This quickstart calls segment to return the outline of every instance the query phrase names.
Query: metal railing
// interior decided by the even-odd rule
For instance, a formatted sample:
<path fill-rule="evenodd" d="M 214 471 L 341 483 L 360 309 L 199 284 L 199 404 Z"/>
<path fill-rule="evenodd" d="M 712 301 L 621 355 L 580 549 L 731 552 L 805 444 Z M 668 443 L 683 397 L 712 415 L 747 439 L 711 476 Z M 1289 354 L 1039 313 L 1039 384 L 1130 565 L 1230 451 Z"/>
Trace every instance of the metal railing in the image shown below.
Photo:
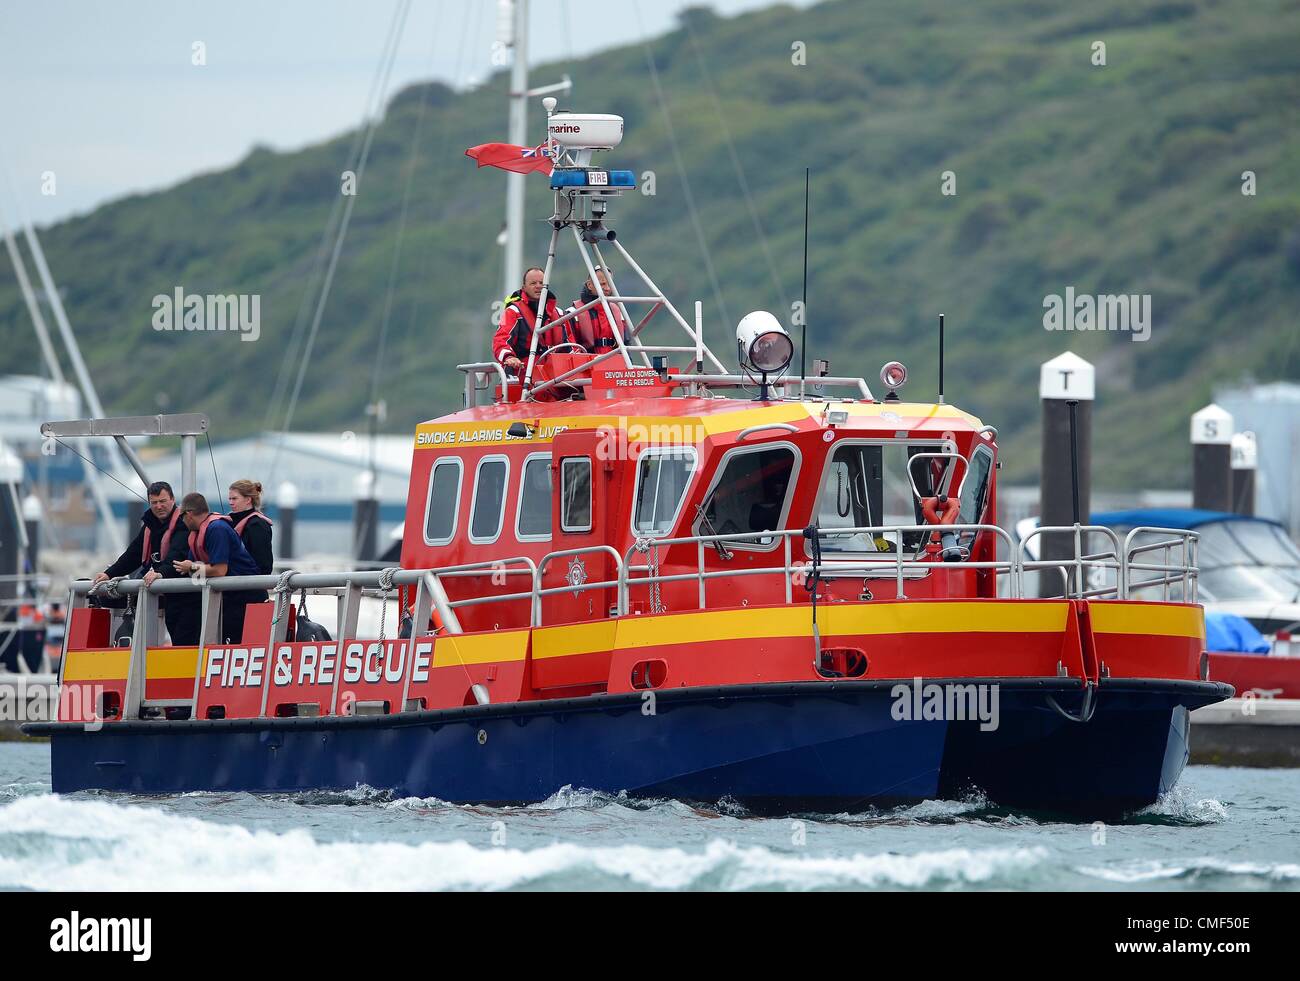
<path fill-rule="evenodd" d="M 1131 596 L 1134 591 L 1159 586 L 1163 588 L 1163 601 L 1171 600 L 1170 586 L 1177 583 L 1181 586 L 1180 598 L 1182 602 L 1196 603 L 1198 594 L 1199 535 L 1193 531 L 1152 526 L 1141 526 L 1131 530 L 1125 538 L 1123 547 L 1128 578 L 1127 595 Z M 1133 561 L 1136 557 L 1157 551 L 1163 552 L 1164 563 L 1141 563 Z M 1133 544 L 1138 535 L 1171 535 L 1173 538 L 1137 546 Z M 1135 581 L 1133 575 L 1135 571 L 1139 573 L 1158 573 L 1159 577 Z M 1174 548 L 1179 550 L 1178 562 L 1174 562 L 1171 553 Z"/>
<path fill-rule="evenodd" d="M 791 542 L 796 537 L 804 537 L 803 529 L 780 530 L 658 539 L 641 539 L 625 552 L 626 579 L 621 585 L 623 596 L 622 608 L 627 610 L 630 588 L 693 580 L 698 582 L 699 608 L 707 606 L 706 582 L 714 579 L 778 574 L 783 577 L 785 602 L 792 602 L 796 577 L 806 576 L 814 570 L 810 560 L 793 562 Z M 1018 595 L 1019 588 L 1014 548 L 1009 534 L 999 526 L 980 524 L 956 524 L 952 525 L 890 525 L 837 528 L 832 532 L 822 531 L 820 535 L 867 535 L 872 538 L 894 536 L 894 550 L 887 552 L 840 553 L 841 557 L 823 557 L 816 570 L 819 578 L 893 578 L 896 584 L 896 599 L 906 599 L 905 580 L 922 577 L 937 568 L 960 569 L 988 569 L 1011 576 Z M 922 558 L 924 544 L 935 531 L 943 533 L 988 532 L 1006 544 L 1009 556 L 1008 560 L 943 562 L 931 557 Z M 779 539 L 783 550 L 783 564 L 743 568 L 706 571 L 704 560 L 708 547 L 747 542 L 775 547 Z M 632 554 L 637 551 L 648 554 L 650 548 L 695 544 L 697 565 L 695 572 L 649 575 L 632 579 L 630 573 L 650 567 L 631 565 Z M 921 547 L 912 553 L 903 547 L 904 535 L 923 535 Z"/>
<path fill-rule="evenodd" d="M 141 707 L 198 704 L 192 699 L 146 702 L 144 695 L 146 650 L 161 643 L 158 596 L 198 591 L 203 595 L 199 649 L 223 645 L 218 630 L 221 593 L 229 591 L 269 590 L 276 604 L 266 649 L 287 640 L 286 606 L 293 591 L 334 594 L 339 605 L 337 639 L 357 638 L 359 605 L 363 596 L 389 597 L 399 586 L 415 589 L 410 616 L 421 633 L 436 611 L 445 633 L 462 633 L 456 610 L 492 603 L 527 602 L 529 627 L 543 627 L 543 599 L 551 595 L 613 589 L 616 603 L 599 617 L 628 615 L 633 589 L 651 590 L 651 612 L 666 612 L 657 590 L 664 584 L 694 581 L 699 610 L 708 609 L 708 582 L 752 576 L 780 576 L 785 603 L 793 603 L 795 588 L 814 572 L 821 581 L 858 577 L 864 581 L 863 599 L 870 599 L 868 580 L 894 580 L 896 599 L 906 599 L 906 581 L 926 578 L 938 570 L 986 570 L 1009 577 L 1012 598 L 1023 598 L 1025 572 L 1056 567 L 1064 573 L 1064 597 L 1129 599 L 1132 590 L 1160 586 L 1169 602 L 1171 585 L 1181 586 L 1183 602 L 1196 602 L 1197 534 L 1183 530 L 1145 527 L 1130 531 L 1122 547 L 1113 531 L 1100 525 L 1039 528 L 1017 545 L 1003 528 L 989 524 L 891 525 L 838 528 L 821 534 L 893 537 L 892 551 L 823 554 L 819 562 L 793 559 L 793 539 L 806 535 L 803 529 L 639 539 L 622 555 L 608 544 L 552 551 L 538 561 L 522 556 L 427 569 L 354 570 L 335 572 L 284 572 L 278 575 L 156 580 L 147 587 L 142 580 L 75 581 L 70 589 L 69 611 L 86 606 L 90 596 L 98 594 L 133 598 L 135 622 L 123 709 L 126 718 L 138 718 Z M 944 550 L 962 549 L 960 561 L 945 561 L 925 546 L 937 534 L 990 534 L 1006 548 L 1006 560 L 971 561 L 967 545 L 941 544 Z M 443 580 L 487 575 L 529 576 L 528 589 L 449 599 Z M 615 578 L 587 581 L 576 564 L 564 585 L 544 587 L 545 571 L 553 561 L 596 554 L 613 561 Z M 727 551 L 728 544 L 761 546 L 767 553 L 781 548 L 780 562 L 745 568 L 707 568 L 708 549 L 716 549 L 720 561 L 734 560 L 736 553 Z M 1061 560 L 1027 560 L 1027 545 L 1037 533 L 1070 532 L 1075 555 Z M 695 546 L 694 570 L 659 572 L 658 549 Z M 1083 543 L 1092 534 L 1103 534 L 1115 547 L 1107 552 L 1083 553 Z M 1098 570 L 1116 575 L 1114 586 L 1088 587 L 1088 575 Z M 1173 538 L 1135 546 L 1139 534 L 1166 534 Z M 1154 551 L 1163 551 L 1164 562 L 1135 561 Z M 198 696 L 202 657 L 196 667 L 194 699 Z M 1132 573 L 1154 573 L 1156 577 L 1134 581 Z M 633 563 L 637 551 L 647 557 L 644 566 Z M 919 536 L 913 549 L 905 545 L 910 535 Z"/>
<path fill-rule="evenodd" d="M 1116 533 L 1108 527 L 1099 525 L 1071 525 L 1067 526 L 1044 526 L 1033 529 L 1020 542 L 1017 551 L 1020 579 L 1018 596 L 1023 594 L 1023 577 L 1025 572 L 1059 568 L 1065 575 L 1063 595 L 1076 599 L 1097 598 L 1126 598 L 1127 568 Z M 1073 548 L 1073 557 L 1060 559 L 1029 559 L 1029 545 L 1033 540 L 1047 534 L 1070 535 Z M 1107 551 L 1084 553 L 1084 543 L 1090 535 L 1100 535 L 1109 540 L 1113 547 Z M 1104 585 L 1086 588 L 1093 572 L 1102 572 L 1103 579 L 1108 571 L 1115 574 L 1115 585 Z"/>

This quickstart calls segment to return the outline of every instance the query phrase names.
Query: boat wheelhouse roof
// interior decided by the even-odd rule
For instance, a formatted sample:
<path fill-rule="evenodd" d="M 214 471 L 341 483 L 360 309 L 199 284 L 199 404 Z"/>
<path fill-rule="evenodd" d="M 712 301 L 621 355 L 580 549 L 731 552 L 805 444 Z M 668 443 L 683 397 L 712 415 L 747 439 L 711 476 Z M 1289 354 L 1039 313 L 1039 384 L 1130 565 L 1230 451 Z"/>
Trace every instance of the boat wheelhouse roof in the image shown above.
<path fill-rule="evenodd" d="M 822 428 L 829 421 L 860 432 L 878 431 L 878 435 L 901 438 L 914 435 L 977 431 L 985 427 L 978 418 L 949 404 L 823 400 L 757 402 L 730 398 L 690 398 L 644 397 L 594 401 L 572 401 L 549 403 L 506 403 L 478 406 L 422 423 L 416 428 L 416 449 L 423 449 L 446 445 L 479 445 L 506 441 L 505 428 L 516 422 L 532 423 L 553 433 L 561 426 L 565 430 L 625 429 L 638 426 L 649 428 L 670 426 L 692 431 L 693 438 L 673 442 L 688 442 L 740 432 L 750 427 L 785 424 L 802 431 Z M 454 432 L 455 439 L 438 438 Z M 844 417 L 829 418 L 834 413 L 845 413 Z"/>

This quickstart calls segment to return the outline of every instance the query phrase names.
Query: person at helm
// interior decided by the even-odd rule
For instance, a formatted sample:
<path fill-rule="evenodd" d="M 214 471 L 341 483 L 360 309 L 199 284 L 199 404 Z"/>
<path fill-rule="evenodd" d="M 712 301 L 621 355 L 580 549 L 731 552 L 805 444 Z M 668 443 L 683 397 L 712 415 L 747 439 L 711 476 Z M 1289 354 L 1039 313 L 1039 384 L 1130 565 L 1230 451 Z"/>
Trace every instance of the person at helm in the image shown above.
<path fill-rule="evenodd" d="M 520 291 L 508 298 L 501 320 L 493 339 L 493 356 L 508 370 L 521 377 L 529 355 L 532 334 L 537 321 L 538 309 L 543 283 L 543 269 L 536 267 L 526 270 Z M 561 316 L 553 296 L 548 292 L 545 311 L 542 320 L 543 327 L 538 340 L 538 355 L 543 354 L 547 348 L 562 343 L 573 343 L 573 338 L 569 328 L 570 321 L 550 330 L 545 326 Z"/>
<path fill-rule="evenodd" d="M 620 338 L 626 342 L 628 335 L 625 320 L 617 304 L 610 302 L 608 306 L 614 321 L 612 327 L 605 311 L 605 304 L 597 302 L 574 317 L 574 334 L 577 341 L 590 353 L 601 354 L 618 345 L 615 336 L 616 329 Z M 598 299 L 596 284 L 590 276 L 585 283 L 578 300 L 574 303 L 573 308 L 579 308 Z M 614 294 L 606 269 L 599 265 L 594 272 L 601 291 L 607 297 Z"/>

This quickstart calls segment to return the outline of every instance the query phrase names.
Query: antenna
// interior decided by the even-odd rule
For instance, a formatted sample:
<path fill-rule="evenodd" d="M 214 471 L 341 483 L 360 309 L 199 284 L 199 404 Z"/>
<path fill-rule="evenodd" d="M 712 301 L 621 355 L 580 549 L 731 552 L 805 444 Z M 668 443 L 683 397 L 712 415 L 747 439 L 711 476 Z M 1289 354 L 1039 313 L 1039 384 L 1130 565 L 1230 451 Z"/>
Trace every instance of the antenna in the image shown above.
<path fill-rule="evenodd" d="M 806 343 L 808 314 L 807 307 L 808 253 L 810 181 L 810 168 L 805 168 L 805 202 L 803 258 L 802 317 L 800 351 L 800 399 L 804 398 L 806 382 Z"/>
<path fill-rule="evenodd" d="M 944 338 L 945 318 L 943 313 L 939 314 L 939 351 L 938 374 L 938 404 L 944 404 Z"/>
<path fill-rule="evenodd" d="M 1079 483 L 1077 429 L 1076 422 L 1076 412 L 1080 401 L 1073 399 L 1068 400 L 1071 462 L 1072 500 L 1073 522 L 1075 526 L 1081 525 Z"/>

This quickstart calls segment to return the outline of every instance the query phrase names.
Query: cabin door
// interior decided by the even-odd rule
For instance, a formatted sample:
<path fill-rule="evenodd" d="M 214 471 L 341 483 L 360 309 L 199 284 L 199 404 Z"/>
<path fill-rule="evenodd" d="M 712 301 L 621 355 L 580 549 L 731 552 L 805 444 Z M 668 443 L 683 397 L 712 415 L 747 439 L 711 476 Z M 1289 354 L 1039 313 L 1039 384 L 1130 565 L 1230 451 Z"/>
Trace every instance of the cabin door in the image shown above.
<path fill-rule="evenodd" d="M 543 573 L 543 587 L 573 587 L 541 598 L 543 625 L 604 620 L 616 611 L 617 587 L 581 588 L 590 583 L 617 581 L 617 566 L 612 556 L 597 547 L 619 541 L 613 525 L 620 498 L 621 472 L 617 463 L 600 450 L 606 441 L 597 432 L 561 433 L 554 439 L 552 460 L 553 474 L 552 548 L 556 552 L 584 550 L 575 554 L 556 556 L 550 560 Z"/>

